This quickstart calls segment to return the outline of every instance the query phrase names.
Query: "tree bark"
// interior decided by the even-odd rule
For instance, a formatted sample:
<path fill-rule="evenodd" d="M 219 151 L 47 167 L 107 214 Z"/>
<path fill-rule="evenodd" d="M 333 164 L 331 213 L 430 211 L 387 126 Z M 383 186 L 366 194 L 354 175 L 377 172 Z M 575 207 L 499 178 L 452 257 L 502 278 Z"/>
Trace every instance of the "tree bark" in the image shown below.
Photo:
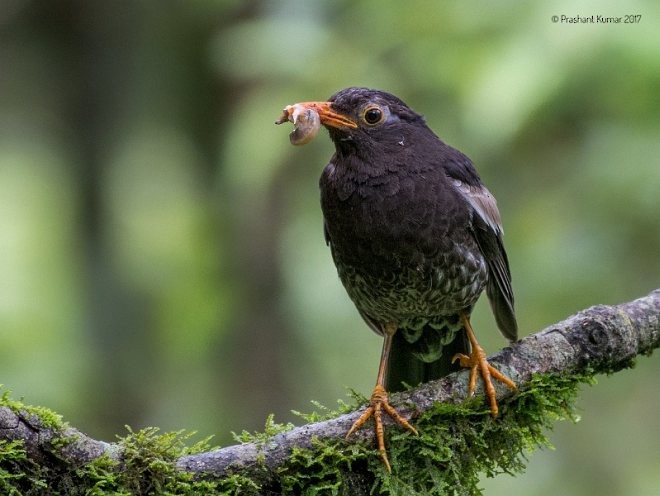
<path fill-rule="evenodd" d="M 566 375 L 586 373 L 611 373 L 626 367 L 640 354 L 649 354 L 660 345 L 660 288 L 648 295 L 630 302 L 614 306 L 598 305 L 582 311 L 563 321 L 525 338 L 490 357 L 489 361 L 520 385 L 524 385 L 536 374 L 560 373 Z M 266 484 L 274 478 L 276 469 L 286 463 L 294 448 L 312 448 L 312 439 L 343 439 L 349 428 L 364 408 L 328 420 L 301 426 L 273 437 L 263 443 L 245 443 L 180 458 L 176 468 L 212 478 L 221 478 L 231 473 L 238 473 L 249 476 L 259 473 L 258 479 Z M 122 460 L 121 448 L 116 444 L 91 439 L 73 428 L 57 429 L 48 428 L 39 417 L 7 407 L 0 407 L 0 439 L 23 440 L 27 454 L 38 463 L 48 463 L 56 449 L 57 458 L 74 466 L 80 466 L 106 453 L 116 460 Z M 461 402 L 467 395 L 467 371 L 463 371 L 392 396 L 391 400 L 406 419 L 418 416 L 438 402 Z M 374 441 L 372 429 L 364 428 L 354 434 L 348 442 Z M 503 401 L 514 393 L 500 384 L 496 385 L 498 400 Z M 61 438 L 73 439 L 66 443 L 52 443 Z"/>

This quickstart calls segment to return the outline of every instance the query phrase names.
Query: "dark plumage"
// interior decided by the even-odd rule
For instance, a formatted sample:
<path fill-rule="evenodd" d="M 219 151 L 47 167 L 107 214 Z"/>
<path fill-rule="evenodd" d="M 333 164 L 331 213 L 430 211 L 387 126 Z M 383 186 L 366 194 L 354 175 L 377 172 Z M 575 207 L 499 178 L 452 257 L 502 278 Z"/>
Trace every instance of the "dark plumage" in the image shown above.
<path fill-rule="evenodd" d="M 477 371 L 482 377 L 493 417 L 499 411 L 491 377 L 515 389 L 515 384 L 490 365 L 471 328 L 469 316 L 482 291 L 486 289 L 499 329 L 508 338 L 515 341 L 517 333 L 508 261 L 503 247 L 501 221 L 494 198 L 483 185 L 471 162 L 464 154 L 442 142 L 427 126 L 423 118 L 394 95 L 364 88 L 348 88 L 337 93 L 326 102 L 305 102 L 286 107 L 278 122 L 293 121 L 296 127 L 291 139 L 295 145 L 312 139 L 320 123 L 328 129 L 337 151 L 322 173 L 320 182 L 325 238 L 330 247 L 342 283 L 363 318 L 372 329 L 383 336 L 383 348 L 377 380 L 369 406 L 349 431 L 348 436 L 373 415 L 377 442 L 383 463 L 390 469 L 384 444 L 383 411 L 412 433 L 417 431 L 389 404 L 387 391 L 442 377 L 459 365 L 470 368 L 469 392 L 474 391 Z"/>
<path fill-rule="evenodd" d="M 341 280 L 364 320 L 381 335 L 384 323 L 393 322 L 399 327 L 392 346 L 387 382 L 388 390 L 402 389 L 402 381 L 410 385 L 440 377 L 452 370 L 451 359 L 455 353 L 468 353 L 468 346 L 458 314 L 464 310 L 468 315 L 485 287 L 500 329 L 511 341 L 517 336 L 508 262 L 502 243 L 502 228 L 494 198 L 483 185 L 469 158 L 441 141 L 426 125 L 423 118 L 390 93 L 360 88 L 347 88 L 330 97 L 331 109 L 359 123 L 356 129 L 328 127 L 337 151 L 322 173 L 320 183 L 325 232 Z M 363 115 L 366 108 L 380 108 L 384 115 L 383 122 L 369 125 Z"/>

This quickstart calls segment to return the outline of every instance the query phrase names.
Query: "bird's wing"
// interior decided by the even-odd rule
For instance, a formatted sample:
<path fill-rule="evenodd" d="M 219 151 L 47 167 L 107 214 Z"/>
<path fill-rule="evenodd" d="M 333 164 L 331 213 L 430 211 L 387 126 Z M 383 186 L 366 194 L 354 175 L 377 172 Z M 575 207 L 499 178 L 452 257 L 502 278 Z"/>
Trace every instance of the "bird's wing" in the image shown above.
<path fill-rule="evenodd" d="M 456 176 L 460 174 L 452 174 L 453 170 L 449 169 L 447 173 L 454 188 L 470 205 L 474 211 L 473 218 L 473 232 L 476 240 L 487 262 L 489 274 L 489 278 L 486 291 L 499 328 L 504 335 L 513 342 L 517 339 L 517 324 L 514 311 L 514 298 L 511 283 L 511 278 L 508 260 L 503 244 L 502 235 L 503 231 L 500 216 L 495 199 L 488 189 L 481 184 L 477 176 L 476 181 L 467 175 L 467 171 L 463 170 L 465 174 L 462 178 Z"/>

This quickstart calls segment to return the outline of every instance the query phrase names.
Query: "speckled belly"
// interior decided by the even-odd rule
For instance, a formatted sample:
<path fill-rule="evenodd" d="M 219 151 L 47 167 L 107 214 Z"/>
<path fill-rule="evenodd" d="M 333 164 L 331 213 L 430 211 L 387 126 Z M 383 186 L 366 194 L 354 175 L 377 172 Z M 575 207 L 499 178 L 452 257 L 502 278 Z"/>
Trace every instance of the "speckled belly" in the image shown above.
<path fill-rule="evenodd" d="M 383 265 L 382 261 L 375 260 L 373 265 L 364 264 L 359 268 L 339 264 L 339 275 L 350 297 L 362 314 L 379 323 L 396 322 L 401 328 L 418 329 L 426 325 L 443 324 L 446 316 L 453 315 L 474 305 L 485 286 L 487 279 L 487 267 L 481 253 L 455 246 L 450 253 L 440 253 L 431 260 L 424 260 L 415 264 L 407 264 L 405 260 L 396 260 L 393 256 L 391 265 Z"/>

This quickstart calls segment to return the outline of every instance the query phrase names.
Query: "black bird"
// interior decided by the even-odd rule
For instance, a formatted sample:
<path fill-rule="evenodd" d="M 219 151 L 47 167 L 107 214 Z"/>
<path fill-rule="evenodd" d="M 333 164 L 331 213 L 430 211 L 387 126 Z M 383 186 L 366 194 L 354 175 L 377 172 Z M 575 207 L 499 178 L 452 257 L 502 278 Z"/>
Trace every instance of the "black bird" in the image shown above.
<path fill-rule="evenodd" d="M 482 183 L 469 157 L 440 140 L 426 124 L 424 119 L 394 95 L 381 91 L 353 87 L 339 91 L 326 102 L 304 102 L 295 107 L 316 112 L 337 149 L 321 176 L 320 183 L 325 238 L 345 289 L 369 327 L 384 338 L 380 367 L 370 406 L 346 435 L 351 434 L 370 417 L 374 417 L 378 447 L 386 468 L 390 469 L 385 448 L 381 415 L 382 409 L 412 433 L 416 430 L 389 405 L 387 391 L 395 391 L 446 375 L 459 365 L 470 368 L 470 393 L 474 391 L 477 369 L 483 379 L 492 414 L 496 417 L 498 409 L 491 377 L 515 389 L 515 384 L 487 362 L 485 353 L 476 340 L 469 321 L 472 308 L 485 288 L 500 331 L 512 342 L 518 338 L 509 266 L 502 239 L 502 226 L 495 199 Z"/>

